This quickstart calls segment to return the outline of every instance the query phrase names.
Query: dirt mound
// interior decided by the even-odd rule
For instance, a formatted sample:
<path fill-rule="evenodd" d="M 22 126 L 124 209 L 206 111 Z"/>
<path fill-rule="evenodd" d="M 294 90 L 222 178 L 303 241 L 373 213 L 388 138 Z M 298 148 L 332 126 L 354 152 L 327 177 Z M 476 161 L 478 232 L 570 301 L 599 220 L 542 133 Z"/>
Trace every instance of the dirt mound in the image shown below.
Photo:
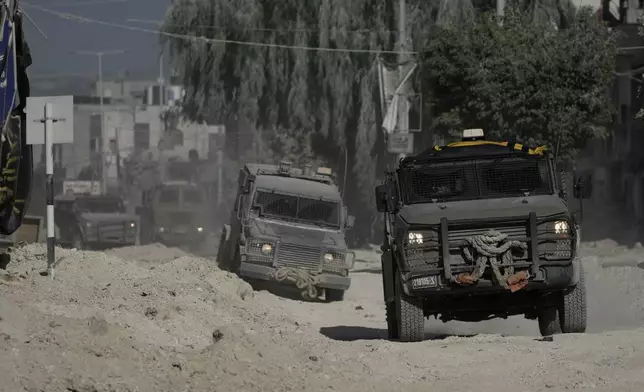
<path fill-rule="evenodd" d="M 7 270 L 0 278 L 0 335 L 0 351 L 16 353 L 22 360 L 3 364 L 0 369 L 15 375 L 13 385 L 0 388 L 13 391 L 38 386 L 35 390 L 65 390 L 90 391 L 138 390 L 161 391 L 183 389 L 187 384 L 194 390 L 211 390 L 210 386 L 217 381 L 218 390 L 280 390 L 303 389 L 305 385 L 315 385 L 319 382 L 310 379 L 309 372 L 319 373 L 320 387 L 332 386 L 337 382 L 320 371 L 320 362 L 301 341 L 302 328 L 285 314 L 275 314 L 255 300 L 252 287 L 234 275 L 220 270 L 211 261 L 159 246 L 124 248 L 104 253 L 57 249 L 59 261 L 54 280 L 40 274 L 46 267 L 45 246 L 30 245 L 15 250 Z"/>
<path fill-rule="evenodd" d="M 54 279 L 40 274 L 46 267 L 45 246 L 32 244 L 15 250 L 6 271 L 0 270 L 0 374 L 5 375 L 0 391 L 155 391 L 347 391 L 435 390 L 468 391 L 475 385 L 478 392 L 496 391 L 501 389 L 564 391 L 597 388 L 614 391 L 643 390 L 644 384 L 640 366 L 644 361 L 644 329 L 616 330 L 641 325 L 644 271 L 634 268 L 602 268 L 602 261 L 617 254 L 633 255 L 636 250 L 588 248 L 584 259 L 589 283 L 589 324 L 602 334 L 556 336 L 553 342 L 538 341 L 535 321 L 529 321 L 530 329 L 525 333 L 524 324 L 514 326 L 510 320 L 498 320 L 497 324 L 478 325 L 459 337 L 454 324 L 441 324 L 440 334 L 429 321 L 426 325 L 428 341 L 415 344 L 402 344 L 386 340 L 381 280 L 376 267 L 352 274 L 352 284 L 345 301 L 336 303 L 311 303 L 277 297 L 264 291 L 258 292 L 232 274 L 219 270 L 213 261 L 159 245 L 116 249 L 104 253 L 57 249 L 59 264 Z M 502 322 L 506 331 L 513 327 L 522 333 L 500 336 Z M 378 260 L 377 252 L 361 259 Z"/>

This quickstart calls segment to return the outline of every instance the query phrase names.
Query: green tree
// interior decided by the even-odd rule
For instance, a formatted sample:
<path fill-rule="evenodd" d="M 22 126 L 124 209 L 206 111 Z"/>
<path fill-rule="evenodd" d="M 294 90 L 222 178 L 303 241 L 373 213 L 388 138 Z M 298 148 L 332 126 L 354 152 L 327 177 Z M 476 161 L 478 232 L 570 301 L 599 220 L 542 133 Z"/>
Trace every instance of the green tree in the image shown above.
<path fill-rule="evenodd" d="M 562 156 L 572 155 L 591 138 L 604 136 L 608 125 L 611 121 L 612 107 L 608 90 L 613 77 L 616 48 L 612 34 L 594 18 L 590 9 L 581 9 L 567 28 L 558 30 L 548 23 L 535 22 L 531 14 L 510 9 L 501 27 L 490 14 L 479 15 L 474 23 L 463 23 L 435 27 L 432 31 L 432 39 L 427 42 L 422 58 L 424 73 L 422 79 L 425 91 L 432 91 L 432 97 L 425 103 L 434 115 L 432 126 L 435 131 L 446 135 L 464 128 L 483 127 L 490 136 L 531 144 L 545 144 L 553 148 L 559 147 Z"/>
<path fill-rule="evenodd" d="M 369 240 L 373 215 L 373 190 L 383 169 L 384 142 L 379 123 L 375 54 L 305 50 L 301 47 L 341 49 L 350 48 L 393 51 L 397 39 L 396 2 L 376 0 L 324 0 L 313 2 L 294 0 L 175 0 L 167 13 L 163 31 L 172 34 L 188 35 L 241 42 L 259 42 L 266 46 L 257 46 L 170 37 L 166 39 L 176 69 L 186 90 L 182 113 L 190 120 L 229 124 L 228 138 L 237 141 L 237 148 L 228 156 L 239 164 L 245 160 L 273 160 L 284 157 L 297 163 L 314 155 L 319 163 L 347 173 L 347 178 L 339 178 L 350 211 L 357 217 L 353 234 L 365 234 L 354 241 L 361 243 Z M 430 27 L 437 23 L 446 28 L 472 21 L 478 13 L 494 9 L 494 0 L 408 0 L 409 30 L 413 49 L 420 52 L 435 32 Z M 532 10 L 530 22 L 554 22 L 563 27 L 568 19 L 570 0 L 508 0 L 509 4 Z M 396 62 L 395 55 L 383 55 L 389 63 Z M 231 182 L 236 181 L 237 171 L 230 169 Z"/>

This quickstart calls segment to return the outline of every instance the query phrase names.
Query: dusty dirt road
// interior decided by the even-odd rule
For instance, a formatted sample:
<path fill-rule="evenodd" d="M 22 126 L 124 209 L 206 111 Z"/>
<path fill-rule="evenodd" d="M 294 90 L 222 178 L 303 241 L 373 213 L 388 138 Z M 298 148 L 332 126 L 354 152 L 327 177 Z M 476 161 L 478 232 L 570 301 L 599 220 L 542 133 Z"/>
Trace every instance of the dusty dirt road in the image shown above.
<path fill-rule="evenodd" d="M 154 246 L 122 249 L 101 253 L 58 250 L 62 260 L 54 280 L 39 275 L 45 264 L 44 246 L 31 245 L 16 251 L 7 271 L 0 271 L 0 391 L 92 392 L 123 391 L 396 391 L 571 391 L 644 391 L 644 308 L 644 270 L 626 267 L 602 269 L 601 262 L 617 256 L 644 260 L 644 251 L 601 245 L 583 249 L 589 283 L 589 334 L 558 336 L 551 342 L 539 341 L 537 323 L 519 318 L 474 324 L 427 322 L 428 342 L 403 344 L 385 340 L 381 285 L 376 253 L 362 252 L 346 301 L 337 304 L 309 303 L 278 297 L 265 291 L 255 292 L 238 278 L 217 269 L 211 261 L 191 256 L 177 250 Z"/>

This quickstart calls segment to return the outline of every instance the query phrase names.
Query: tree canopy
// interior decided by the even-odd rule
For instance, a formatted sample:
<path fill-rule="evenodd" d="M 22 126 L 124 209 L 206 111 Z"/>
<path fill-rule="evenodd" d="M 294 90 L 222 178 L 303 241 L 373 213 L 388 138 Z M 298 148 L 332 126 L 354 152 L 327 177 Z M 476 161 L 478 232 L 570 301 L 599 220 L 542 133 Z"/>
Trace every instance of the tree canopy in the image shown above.
<path fill-rule="evenodd" d="M 611 121 L 612 109 L 609 90 L 615 68 L 616 48 L 609 31 L 600 24 L 589 9 L 581 9 L 568 28 L 558 30 L 548 23 L 534 22 L 528 14 L 509 9 L 501 27 L 491 14 L 480 15 L 475 23 L 462 23 L 435 27 L 422 53 L 423 79 L 423 91 L 431 91 L 431 98 L 425 101 L 433 115 L 432 125 L 437 132 L 445 134 L 467 128 L 484 128 L 490 136 L 532 144 L 545 144 L 560 151 L 563 156 L 573 154 L 591 138 L 602 137 Z"/>
<path fill-rule="evenodd" d="M 228 151 L 230 161 L 269 160 L 276 158 L 311 159 L 336 169 L 349 210 L 356 216 L 355 242 L 362 243 L 373 236 L 373 190 L 384 168 L 385 147 L 380 125 L 377 91 L 376 52 L 397 50 L 397 2 L 375 0 L 323 0 L 312 2 L 293 0 L 173 0 L 162 30 L 170 35 L 166 40 L 180 80 L 186 89 L 182 112 L 188 119 L 229 125 L 226 137 L 236 145 Z M 605 91 L 610 48 L 599 25 L 587 21 L 587 13 L 576 18 L 572 0 L 507 0 L 508 5 L 521 11 L 521 15 L 510 12 L 502 30 L 486 14 L 494 9 L 494 0 L 407 0 L 407 14 L 412 50 L 420 52 L 421 71 L 418 76 L 429 114 L 436 115 L 423 123 L 424 132 L 445 132 L 468 124 L 481 125 L 503 135 L 518 131 L 520 139 L 551 142 L 561 133 L 565 148 L 577 146 L 585 136 L 599 134 L 606 115 L 601 96 Z M 372 54 L 346 51 L 312 50 L 308 48 L 373 50 Z M 205 37 L 212 40 L 186 40 L 171 34 Z M 397 62 L 395 54 L 382 55 L 390 65 Z M 557 34 L 552 28 L 553 23 L 563 29 Z M 231 169 L 231 185 L 238 173 Z"/>

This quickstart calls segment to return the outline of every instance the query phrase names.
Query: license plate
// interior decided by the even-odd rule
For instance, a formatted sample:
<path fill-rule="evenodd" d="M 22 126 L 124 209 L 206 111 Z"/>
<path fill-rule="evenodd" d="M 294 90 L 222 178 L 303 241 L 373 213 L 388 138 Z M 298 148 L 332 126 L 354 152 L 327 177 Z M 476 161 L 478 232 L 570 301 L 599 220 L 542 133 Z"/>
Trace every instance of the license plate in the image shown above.
<path fill-rule="evenodd" d="M 415 288 L 422 288 L 433 287 L 437 286 L 437 276 L 428 276 L 424 277 L 414 278 L 412 281 L 412 287 Z"/>
<path fill-rule="evenodd" d="M 188 232 L 186 231 L 188 231 L 186 227 L 177 227 L 175 230 L 176 233 L 179 234 L 184 234 Z"/>

